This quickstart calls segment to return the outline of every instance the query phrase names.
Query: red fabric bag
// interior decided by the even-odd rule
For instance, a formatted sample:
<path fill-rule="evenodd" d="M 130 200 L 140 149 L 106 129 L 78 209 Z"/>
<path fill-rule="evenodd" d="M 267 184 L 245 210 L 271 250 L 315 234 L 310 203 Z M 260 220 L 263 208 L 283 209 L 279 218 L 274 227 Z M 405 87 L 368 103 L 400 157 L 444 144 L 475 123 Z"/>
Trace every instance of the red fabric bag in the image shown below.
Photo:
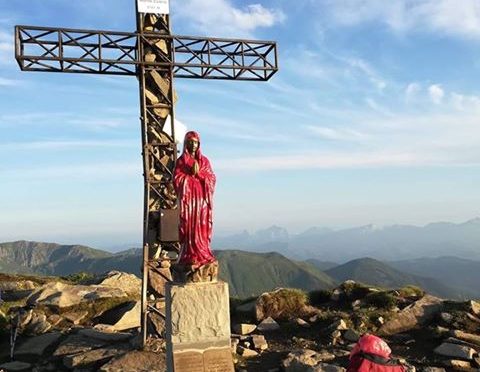
<path fill-rule="evenodd" d="M 360 338 L 350 355 L 349 365 L 346 372 L 405 372 L 406 370 L 404 366 L 396 360 L 390 358 L 391 350 L 385 341 L 378 337 L 373 335 L 366 334 Z"/>

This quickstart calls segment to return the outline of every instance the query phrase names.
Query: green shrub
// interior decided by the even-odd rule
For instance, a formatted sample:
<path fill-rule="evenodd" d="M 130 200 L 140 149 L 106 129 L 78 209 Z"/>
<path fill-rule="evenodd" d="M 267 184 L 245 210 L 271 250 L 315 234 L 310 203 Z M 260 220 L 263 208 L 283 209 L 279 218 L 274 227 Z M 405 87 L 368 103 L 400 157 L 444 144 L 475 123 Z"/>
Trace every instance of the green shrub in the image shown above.
<path fill-rule="evenodd" d="M 326 303 L 330 301 L 332 293 L 328 290 L 317 290 L 309 292 L 308 296 L 309 300 L 309 303 L 314 306 L 318 306 Z"/>
<path fill-rule="evenodd" d="M 365 302 L 369 305 L 373 306 L 380 309 L 391 309 L 396 306 L 397 300 L 394 295 L 388 292 L 384 291 L 379 291 L 381 292 L 376 292 L 368 294 L 365 298 Z"/>
<path fill-rule="evenodd" d="M 425 295 L 425 291 L 419 287 L 417 286 L 412 285 L 408 285 L 398 290 L 400 296 L 403 297 L 416 297 L 420 298 L 424 296 Z"/>
<path fill-rule="evenodd" d="M 343 289 L 345 296 L 345 300 L 350 302 L 358 299 L 362 299 L 370 293 L 372 292 L 372 288 L 376 288 L 377 287 L 367 285 L 359 282 L 351 281 L 345 281 L 340 288 Z"/>
<path fill-rule="evenodd" d="M 257 318 L 262 319 L 269 317 L 276 319 L 293 319 L 302 316 L 306 306 L 308 305 L 308 296 L 304 291 L 297 289 L 279 289 L 279 290 L 262 295 L 257 302 Z"/>
<path fill-rule="evenodd" d="M 80 272 L 72 274 L 62 277 L 62 278 L 70 282 L 77 284 L 87 284 L 90 282 L 92 282 L 95 277 L 95 275 L 87 272 Z"/>

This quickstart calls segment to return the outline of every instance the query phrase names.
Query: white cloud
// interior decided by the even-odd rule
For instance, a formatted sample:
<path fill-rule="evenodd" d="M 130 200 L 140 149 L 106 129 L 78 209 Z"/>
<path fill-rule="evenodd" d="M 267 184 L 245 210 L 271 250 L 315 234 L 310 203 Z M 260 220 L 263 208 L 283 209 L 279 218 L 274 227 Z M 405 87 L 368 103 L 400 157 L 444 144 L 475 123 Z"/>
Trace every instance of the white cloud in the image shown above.
<path fill-rule="evenodd" d="M 328 0 L 327 7 L 336 22 L 346 25 L 353 25 L 368 22 L 379 22 L 384 24 L 395 32 L 401 33 L 420 30 L 421 31 L 438 32 L 449 35 L 473 38 L 480 38 L 480 2 L 475 0 L 390 0 Z"/>
<path fill-rule="evenodd" d="M 415 82 L 411 82 L 413 83 L 408 84 L 405 90 L 405 99 L 407 103 L 409 103 L 415 100 L 420 92 L 421 90 L 422 89 L 420 84 Z"/>
<path fill-rule="evenodd" d="M 251 36 L 256 29 L 264 27 L 270 27 L 276 24 L 283 22 L 286 17 L 284 13 L 278 9 L 270 9 L 266 8 L 260 4 L 253 4 L 238 8 L 233 5 L 229 0 L 208 0 L 208 6 L 204 0 L 186 0 L 179 3 L 174 10 L 175 15 L 188 21 L 190 25 L 203 32 L 207 32 L 216 36 Z"/>
<path fill-rule="evenodd" d="M 133 147 L 138 148 L 139 144 L 133 140 L 48 140 L 44 141 L 16 142 L 0 143 L 0 150 L 20 149 L 23 150 L 61 150 L 63 149 L 68 150 L 82 148 L 108 148 L 106 147 L 115 148 L 131 148 Z"/>
<path fill-rule="evenodd" d="M 220 170 L 251 171 L 274 170 L 322 169 L 351 168 L 376 167 L 389 166 L 407 166 L 415 164 L 424 164 L 423 160 L 413 153 L 386 153 L 378 152 L 376 153 L 340 153 L 330 154 L 314 153 L 298 155 L 282 156 L 256 157 L 249 157 L 233 159 L 219 159 L 215 161 L 215 167 Z"/>
<path fill-rule="evenodd" d="M 370 136 L 368 136 L 363 133 L 347 128 L 335 128 L 320 126 L 307 126 L 306 128 L 313 133 L 321 138 L 329 140 L 344 141 L 362 141 L 366 140 Z"/>
<path fill-rule="evenodd" d="M 20 82 L 17 80 L 10 79 L 6 78 L 0 77 L 0 86 L 15 86 L 19 84 Z"/>
<path fill-rule="evenodd" d="M 352 58 L 346 60 L 349 65 L 359 70 L 365 74 L 373 85 L 380 91 L 386 88 L 387 82 L 380 77 L 379 75 L 365 60 L 357 58 Z"/>
<path fill-rule="evenodd" d="M 442 103 L 445 94 L 444 91 L 440 85 L 436 84 L 429 86 L 428 90 L 430 98 L 433 103 L 438 105 L 438 104 Z"/>
<path fill-rule="evenodd" d="M 140 157 L 137 162 L 90 163 L 66 165 L 49 166 L 41 167 L 18 169 L 10 170 L 2 172 L 2 177 L 6 177 L 10 180 L 35 179 L 35 180 L 71 179 L 101 179 L 113 177 L 129 177 L 136 176 L 141 177 L 142 171 Z"/>
<path fill-rule="evenodd" d="M 452 92 L 450 95 L 450 99 L 452 104 L 455 109 L 460 110 L 467 110 L 472 108 L 480 109 L 480 97 L 476 96 L 459 94 L 459 93 Z"/>
<path fill-rule="evenodd" d="M 10 33 L 0 30 L 0 64 L 13 64 L 14 58 L 14 52 L 13 33 Z"/>

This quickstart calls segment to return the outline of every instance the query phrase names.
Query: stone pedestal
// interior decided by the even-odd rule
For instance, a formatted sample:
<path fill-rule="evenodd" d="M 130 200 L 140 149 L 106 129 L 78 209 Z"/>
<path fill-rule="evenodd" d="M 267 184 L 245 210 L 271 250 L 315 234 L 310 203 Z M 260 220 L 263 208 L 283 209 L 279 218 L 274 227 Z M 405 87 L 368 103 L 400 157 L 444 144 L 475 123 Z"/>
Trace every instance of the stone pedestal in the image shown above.
<path fill-rule="evenodd" d="M 230 344 L 230 324 L 228 284 L 223 282 L 193 283 L 188 284 L 168 283 L 166 287 L 166 332 L 167 354 L 167 372 L 234 372 L 233 362 Z"/>

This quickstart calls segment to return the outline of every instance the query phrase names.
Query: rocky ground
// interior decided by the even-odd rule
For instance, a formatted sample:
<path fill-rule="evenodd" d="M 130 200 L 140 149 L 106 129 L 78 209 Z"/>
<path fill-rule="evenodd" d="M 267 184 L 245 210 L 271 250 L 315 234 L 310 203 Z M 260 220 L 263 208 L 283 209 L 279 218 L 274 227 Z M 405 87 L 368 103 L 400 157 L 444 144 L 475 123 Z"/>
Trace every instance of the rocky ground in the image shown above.
<path fill-rule="evenodd" d="M 342 371 L 348 366 L 348 354 L 361 334 L 370 333 L 382 336 L 392 348 L 394 356 L 400 359 L 411 369 L 440 372 L 444 370 L 476 371 L 480 369 L 480 303 L 447 301 L 425 294 L 419 288 L 411 287 L 388 291 L 348 281 L 332 291 L 318 291 L 307 294 L 298 290 L 280 289 L 249 300 L 231 300 L 232 324 L 232 348 L 237 371 Z M 0 275 L 1 304 L 0 309 L 0 371 L 165 371 L 164 344 L 161 340 L 149 340 L 146 350 L 139 351 L 140 280 L 133 275 L 117 272 L 111 272 L 95 278 L 69 278 L 63 279 Z M 13 362 L 10 357 L 10 337 L 16 335 Z"/>

